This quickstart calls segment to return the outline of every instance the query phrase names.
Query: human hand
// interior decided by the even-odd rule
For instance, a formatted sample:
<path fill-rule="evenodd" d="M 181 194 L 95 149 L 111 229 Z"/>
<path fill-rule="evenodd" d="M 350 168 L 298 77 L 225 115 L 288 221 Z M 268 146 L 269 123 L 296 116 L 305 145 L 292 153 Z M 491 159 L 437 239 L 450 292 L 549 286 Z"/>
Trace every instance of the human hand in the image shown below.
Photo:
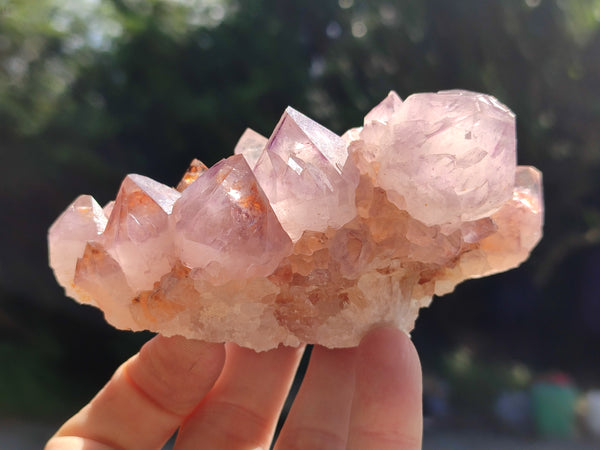
<path fill-rule="evenodd" d="M 89 450 L 126 449 L 159 449 L 177 429 L 176 449 L 266 449 L 270 447 L 280 411 L 290 387 L 304 348 L 282 348 L 260 353 L 231 344 L 217 344 L 158 335 L 145 344 L 139 353 L 124 363 L 94 399 L 60 428 L 47 444 L 46 450 L 68 449 Z M 410 339 L 401 331 L 386 328 L 371 331 L 355 349 L 331 349 L 315 346 L 303 381 L 274 449 L 417 449 L 421 447 L 422 431 L 422 377 L 418 355 Z"/>

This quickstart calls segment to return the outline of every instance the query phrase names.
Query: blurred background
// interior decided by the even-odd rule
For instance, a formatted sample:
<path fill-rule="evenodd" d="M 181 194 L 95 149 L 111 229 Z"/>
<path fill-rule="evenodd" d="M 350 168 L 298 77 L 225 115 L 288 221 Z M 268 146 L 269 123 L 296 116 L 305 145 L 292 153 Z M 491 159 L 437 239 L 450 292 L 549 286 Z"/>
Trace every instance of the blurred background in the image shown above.
<path fill-rule="evenodd" d="M 362 123 L 362 117 L 392 89 L 404 98 L 414 92 L 459 88 L 491 93 L 517 114 L 519 164 L 536 166 L 543 171 L 546 203 L 545 237 L 527 262 L 514 271 L 465 283 L 421 313 L 413 337 L 422 358 L 425 377 L 425 448 L 494 448 L 504 442 L 515 448 L 569 441 L 568 448 L 593 448 L 600 430 L 600 31 L 600 0 L 531 0 L 304 0 L 300 2 L 263 0 L 0 0 L 0 441 L 13 443 L 2 448 L 28 448 L 17 436 L 44 440 L 53 428 L 91 398 L 119 364 L 151 336 L 118 331 L 105 324 L 101 312 L 66 299 L 47 265 L 46 231 L 53 221 L 79 193 L 92 194 L 102 205 L 114 197 L 124 175 L 135 171 L 173 186 L 194 156 L 209 165 L 229 155 L 246 126 L 268 136 L 285 107 L 290 104 L 339 134 Z"/>

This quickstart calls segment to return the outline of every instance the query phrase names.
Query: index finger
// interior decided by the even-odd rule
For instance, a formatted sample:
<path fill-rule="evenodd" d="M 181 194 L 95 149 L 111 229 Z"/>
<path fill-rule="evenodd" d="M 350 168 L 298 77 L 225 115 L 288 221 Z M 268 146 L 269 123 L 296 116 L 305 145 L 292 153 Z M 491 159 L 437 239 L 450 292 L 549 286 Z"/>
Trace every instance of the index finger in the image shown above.
<path fill-rule="evenodd" d="M 57 449 L 106 448 L 101 445 L 111 448 L 144 449 L 161 448 L 178 427 L 184 418 L 189 415 L 213 385 L 220 373 L 224 363 L 225 353 L 223 344 L 215 344 L 191 340 L 178 336 L 168 338 L 159 335 L 146 343 L 138 353 L 119 367 L 112 378 L 90 403 L 64 424 L 46 445 L 46 450 Z"/>

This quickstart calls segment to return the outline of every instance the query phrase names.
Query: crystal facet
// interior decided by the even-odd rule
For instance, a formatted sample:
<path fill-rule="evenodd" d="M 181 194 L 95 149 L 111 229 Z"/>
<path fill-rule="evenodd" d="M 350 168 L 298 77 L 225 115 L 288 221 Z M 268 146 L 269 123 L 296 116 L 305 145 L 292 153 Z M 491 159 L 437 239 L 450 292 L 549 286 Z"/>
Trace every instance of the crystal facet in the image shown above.
<path fill-rule="evenodd" d="M 329 227 L 340 227 L 355 215 L 354 191 L 358 180 L 358 173 L 353 166 L 346 164 L 348 157 L 345 143 L 340 137 L 292 108 L 288 107 L 269 140 L 254 169 L 258 181 L 265 191 L 279 220 L 294 242 L 298 240 L 305 230 L 323 231 Z"/>
<path fill-rule="evenodd" d="M 114 201 L 102 208 L 89 196 L 78 197 L 49 229 L 50 264 L 69 297 L 101 308 L 110 324 L 123 329 L 147 329 L 169 335 L 179 335 L 216 342 L 230 341 L 259 350 L 308 342 L 333 347 L 355 346 L 371 327 L 384 323 L 410 332 L 421 307 L 428 306 L 434 294 L 444 295 L 465 279 L 484 276 L 519 266 L 541 238 L 543 222 L 542 174 L 534 168 L 517 166 L 514 114 L 493 97 L 461 90 L 412 95 L 403 102 L 394 91 L 367 114 L 362 127 L 352 129 L 340 137 L 292 108 L 287 108 L 269 139 L 249 129 L 243 133 L 232 156 L 208 168 L 195 159 L 175 190 L 140 175 L 127 175 Z"/>
<path fill-rule="evenodd" d="M 175 205 L 172 217 L 175 224 L 177 246 L 180 260 L 188 267 L 193 267 L 218 284 L 231 279 L 258 276 L 264 277 L 273 272 L 282 258 L 291 252 L 291 241 L 279 223 L 265 195 L 245 159 L 242 155 L 236 155 L 216 164 L 194 183 L 183 192 L 180 200 Z"/>
<path fill-rule="evenodd" d="M 50 228 L 48 241 L 49 247 L 49 262 L 54 271 L 57 280 L 65 289 L 68 296 L 76 298 L 75 287 L 73 283 L 78 258 L 82 255 L 88 241 L 97 240 L 106 227 L 107 218 L 99 204 L 90 195 L 81 195 L 63 212 Z"/>
<path fill-rule="evenodd" d="M 176 190 L 180 192 L 184 190 L 199 177 L 202 173 L 208 169 L 207 166 L 197 159 L 193 159 L 191 163 L 181 180 L 177 186 Z"/>
<path fill-rule="evenodd" d="M 386 124 L 394 114 L 398 112 L 402 105 L 402 100 L 395 91 L 390 91 L 387 97 L 369 112 L 364 119 L 364 124 L 366 125 L 373 121 L 378 121 Z"/>
<path fill-rule="evenodd" d="M 238 141 L 234 149 L 234 155 L 242 154 L 248 162 L 248 165 L 253 169 L 256 163 L 267 143 L 268 139 L 248 127 Z"/>
<path fill-rule="evenodd" d="M 181 195 L 178 191 L 141 175 L 131 174 L 125 178 L 117 195 L 109 220 L 100 240 L 106 250 L 115 260 L 119 262 L 129 284 L 134 290 L 150 288 L 159 277 L 169 270 L 172 261 L 173 245 L 169 219 L 174 203 Z"/>
<path fill-rule="evenodd" d="M 386 190 L 391 201 L 427 225 L 456 224 L 485 217 L 497 209 L 510 198 L 515 176 L 516 153 L 515 120 L 513 113 L 491 96 L 462 91 L 447 91 L 436 94 L 414 94 L 406 99 L 386 124 L 372 122 L 365 125 L 361 133 L 357 148 L 367 157 L 368 165 L 377 164 L 376 184 Z"/>

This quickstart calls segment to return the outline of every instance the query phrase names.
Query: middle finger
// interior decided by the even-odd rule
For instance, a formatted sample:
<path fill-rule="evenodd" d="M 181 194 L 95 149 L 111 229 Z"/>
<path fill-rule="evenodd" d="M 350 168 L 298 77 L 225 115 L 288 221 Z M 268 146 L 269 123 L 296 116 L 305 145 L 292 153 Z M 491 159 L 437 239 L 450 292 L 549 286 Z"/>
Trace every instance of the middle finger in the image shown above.
<path fill-rule="evenodd" d="M 227 344 L 225 368 L 213 388 L 190 417 L 184 423 L 179 432 L 175 447 L 179 450 L 190 448 L 231 449 L 244 449 L 269 448 L 278 418 L 304 349 L 284 347 L 260 353 L 232 344 Z"/>
<path fill-rule="evenodd" d="M 280 435 L 275 448 L 279 450 L 284 450 L 289 448 L 300 449 L 344 449 L 346 445 L 346 439 L 349 423 L 349 419 L 354 387 L 354 371 L 356 348 L 342 349 L 330 349 L 316 345 L 312 352 L 307 372 Z"/>

